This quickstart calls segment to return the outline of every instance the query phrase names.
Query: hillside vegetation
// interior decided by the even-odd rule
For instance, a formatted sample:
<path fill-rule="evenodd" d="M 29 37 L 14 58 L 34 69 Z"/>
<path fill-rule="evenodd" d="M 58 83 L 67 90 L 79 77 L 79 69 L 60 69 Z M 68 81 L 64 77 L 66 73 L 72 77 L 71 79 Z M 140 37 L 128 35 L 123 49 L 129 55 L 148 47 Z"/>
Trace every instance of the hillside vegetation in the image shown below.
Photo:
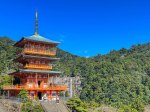
<path fill-rule="evenodd" d="M 118 51 L 113 50 L 109 53 L 105 55 L 98 55 L 94 57 L 86 58 L 73 55 L 60 49 L 58 49 L 57 57 L 59 57 L 62 59 L 56 63 L 55 68 L 65 72 L 64 75 L 70 76 L 74 76 L 78 75 L 82 77 L 82 90 L 79 96 L 82 100 L 87 102 L 94 101 L 101 104 L 105 104 L 120 108 L 132 108 L 142 112 L 143 106 L 150 104 L 150 43 L 145 44 L 141 44 L 133 46 L 129 49 L 122 48 Z M 13 70 L 17 69 L 17 65 L 12 61 L 16 56 L 17 49 L 12 46 L 15 42 L 8 38 L 4 37 L 0 39 L 0 74 L 7 74 Z"/>

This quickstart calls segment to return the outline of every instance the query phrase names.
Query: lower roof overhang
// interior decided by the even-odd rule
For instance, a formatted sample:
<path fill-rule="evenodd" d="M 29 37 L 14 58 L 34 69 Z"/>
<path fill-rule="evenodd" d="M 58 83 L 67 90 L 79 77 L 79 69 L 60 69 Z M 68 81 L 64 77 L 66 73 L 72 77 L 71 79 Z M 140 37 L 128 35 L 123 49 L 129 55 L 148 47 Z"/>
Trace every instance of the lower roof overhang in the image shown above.
<path fill-rule="evenodd" d="M 63 72 L 57 71 L 43 70 L 27 69 L 19 69 L 18 71 L 8 74 L 11 75 L 15 75 L 13 76 L 17 75 L 15 76 L 26 74 L 26 75 L 31 74 L 45 75 L 49 75 L 48 74 L 52 76 L 57 76 L 63 74 Z"/>
<path fill-rule="evenodd" d="M 21 54 L 21 56 L 20 54 L 18 58 L 13 61 L 16 61 L 21 62 L 27 59 L 39 59 L 42 60 L 40 59 L 47 60 L 53 62 L 60 60 L 60 58 L 52 57 L 36 56 L 30 55 Z"/>

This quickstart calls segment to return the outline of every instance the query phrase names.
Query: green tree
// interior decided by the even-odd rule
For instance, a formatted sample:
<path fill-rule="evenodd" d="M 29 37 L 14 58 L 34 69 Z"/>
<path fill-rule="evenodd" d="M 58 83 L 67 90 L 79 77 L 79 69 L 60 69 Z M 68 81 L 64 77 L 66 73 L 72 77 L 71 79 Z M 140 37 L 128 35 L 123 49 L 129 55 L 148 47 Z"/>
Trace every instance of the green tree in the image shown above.
<path fill-rule="evenodd" d="M 75 112 L 87 112 L 87 108 L 86 103 L 82 102 L 78 97 L 75 96 L 71 98 L 67 101 L 67 105 L 73 112 L 77 111 Z"/>
<path fill-rule="evenodd" d="M 123 105 L 125 106 L 121 106 L 118 110 L 118 112 L 138 112 L 138 111 L 130 106 L 129 106 Z"/>
<path fill-rule="evenodd" d="M 19 98 L 21 98 L 21 100 L 24 104 L 25 103 L 29 101 L 28 96 L 28 91 L 25 89 L 21 89 L 19 94 L 18 95 Z"/>
<path fill-rule="evenodd" d="M 136 109 L 139 111 L 137 112 L 143 112 L 144 110 L 144 105 L 142 97 L 141 99 L 140 96 L 138 96 L 138 97 L 134 99 L 132 105 L 131 106 Z"/>

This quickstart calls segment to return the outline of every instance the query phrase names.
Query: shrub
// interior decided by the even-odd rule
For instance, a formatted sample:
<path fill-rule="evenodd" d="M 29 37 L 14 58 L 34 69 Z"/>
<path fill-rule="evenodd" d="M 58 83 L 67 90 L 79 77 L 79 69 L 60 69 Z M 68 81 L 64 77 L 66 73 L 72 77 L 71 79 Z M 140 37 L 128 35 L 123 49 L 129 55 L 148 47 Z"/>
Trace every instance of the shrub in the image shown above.
<path fill-rule="evenodd" d="M 28 101 L 28 91 L 24 89 L 21 89 L 19 94 L 18 95 L 19 98 L 21 98 L 21 100 L 24 104 L 25 103 Z"/>
<path fill-rule="evenodd" d="M 118 112 L 139 112 L 137 110 L 131 107 L 131 106 L 124 105 L 122 106 L 118 109 Z"/>

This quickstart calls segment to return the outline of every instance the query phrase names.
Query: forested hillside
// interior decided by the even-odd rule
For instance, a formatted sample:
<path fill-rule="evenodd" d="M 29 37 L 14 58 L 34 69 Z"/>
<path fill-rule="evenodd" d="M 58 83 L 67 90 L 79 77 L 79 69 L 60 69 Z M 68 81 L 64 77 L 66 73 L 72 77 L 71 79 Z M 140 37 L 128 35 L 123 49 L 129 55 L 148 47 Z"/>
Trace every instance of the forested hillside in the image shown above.
<path fill-rule="evenodd" d="M 123 105 L 127 105 L 140 111 L 141 107 L 139 106 L 150 104 L 150 43 L 146 43 L 148 44 L 145 44 L 133 46 L 129 49 L 122 48 L 121 50 L 117 51 L 114 50 L 109 53 L 105 55 L 98 55 L 94 57 L 86 58 L 73 55 L 60 49 L 58 49 L 57 57 L 61 57 L 61 60 L 55 64 L 55 69 L 60 69 L 58 70 L 64 71 L 64 75 L 66 75 L 73 76 L 78 75 L 82 77 L 82 87 L 83 87 L 81 92 L 80 97 L 83 101 L 93 101 L 97 102 L 101 104 L 106 104 L 111 105 L 117 107 L 119 107 Z M 5 37 L 6 38 L 0 38 L 0 74 L 6 74 L 18 68 L 16 64 L 14 64 L 12 60 L 16 57 L 15 53 L 19 50 L 17 49 L 12 46 L 15 42 L 10 39 Z"/>
<path fill-rule="evenodd" d="M 7 74 L 11 72 L 16 69 L 16 65 L 13 61 L 13 60 L 16 56 L 17 49 L 14 47 L 13 48 L 13 44 L 16 43 L 10 39 L 6 37 L 1 37 L 0 40 L 0 74 L 3 75 Z"/>
<path fill-rule="evenodd" d="M 133 46 L 128 50 L 124 48 L 118 51 L 111 51 L 109 54 L 105 55 L 99 55 L 89 59 L 93 63 L 90 63 L 90 67 L 88 68 L 90 72 L 86 72 L 86 74 L 83 79 L 82 83 L 83 85 L 83 89 L 80 95 L 81 99 L 88 100 L 86 101 L 94 100 L 97 102 L 115 106 L 116 107 L 118 107 L 122 105 L 129 105 L 136 109 L 140 112 L 141 107 L 140 106 L 144 104 L 150 104 L 150 43 L 146 44 L 134 46 Z"/>

